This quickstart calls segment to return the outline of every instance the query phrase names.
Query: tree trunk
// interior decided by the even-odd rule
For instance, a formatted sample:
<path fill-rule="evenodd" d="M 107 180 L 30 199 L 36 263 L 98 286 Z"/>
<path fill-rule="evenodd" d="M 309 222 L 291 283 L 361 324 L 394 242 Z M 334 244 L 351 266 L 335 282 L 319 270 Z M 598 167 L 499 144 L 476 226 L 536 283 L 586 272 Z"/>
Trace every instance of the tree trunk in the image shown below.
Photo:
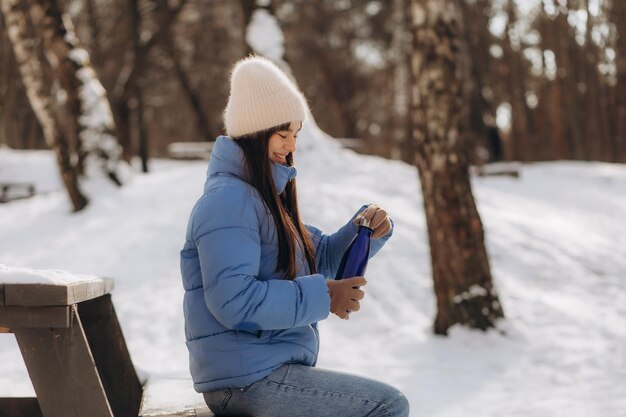
<path fill-rule="evenodd" d="M 242 11 L 244 24 L 242 25 L 243 33 L 243 38 L 245 41 L 247 37 L 247 31 L 252 19 L 255 10 L 261 7 L 257 5 L 256 0 L 240 0 L 239 3 Z M 252 55 L 256 53 L 246 41 L 245 43 L 247 50 L 245 55 Z M 273 5 L 271 0 L 269 4 L 266 8 L 273 16 L 274 14 Z"/>
<path fill-rule="evenodd" d="M 128 59 L 119 73 L 113 90 L 115 119 L 117 126 L 117 134 L 123 149 L 124 159 L 128 161 L 132 158 L 131 110 L 129 104 L 138 90 L 136 86 L 148 67 L 148 55 L 153 47 L 162 43 L 169 34 L 169 30 L 188 0 L 180 0 L 175 7 L 169 7 L 166 1 L 156 1 L 157 29 L 148 39 L 133 49 L 132 59 Z M 138 10 L 138 0 L 133 0 L 131 5 L 135 27 L 132 29 L 138 33 L 140 29 L 137 25 L 140 18 Z"/>
<path fill-rule="evenodd" d="M 388 139 L 390 142 L 390 154 L 392 159 L 403 159 L 405 162 L 412 163 L 407 157 L 405 150 L 407 142 L 412 142 L 410 132 L 410 127 L 408 122 L 410 109 L 409 99 L 410 57 L 410 39 L 409 20 L 405 12 L 408 6 L 408 0 L 393 0 L 392 6 L 393 10 L 392 16 L 394 27 L 392 32 L 393 66 L 393 86 L 394 90 L 393 101 L 392 124 L 394 127 Z M 414 154 L 411 151 L 409 158 Z"/>
<path fill-rule="evenodd" d="M 183 67 L 174 41 L 172 37 L 166 38 L 166 48 L 172 60 L 176 76 L 188 100 L 195 117 L 198 131 L 206 141 L 213 141 L 217 134 L 211 128 L 210 122 L 203 107 L 201 97 L 198 91 L 193 87 L 189 76 Z"/>
<path fill-rule="evenodd" d="M 434 283 L 438 310 L 434 325 L 435 334 L 446 334 L 449 327 L 457 323 L 484 330 L 495 325 L 496 319 L 505 316 L 493 286 L 484 239 L 483 226 L 475 205 L 469 178 L 467 150 L 462 123 L 465 119 L 464 93 L 463 86 L 465 75 L 461 66 L 461 25 L 459 7 L 455 0 L 412 0 L 409 13 L 412 17 L 413 45 L 412 70 L 415 82 L 412 86 L 414 137 L 416 144 L 416 161 L 420 176 L 429 236 Z"/>
<path fill-rule="evenodd" d="M 133 153 L 131 131 L 131 111 L 128 103 L 129 99 L 125 98 L 126 99 L 115 99 L 113 102 L 113 108 L 116 130 L 116 134 L 119 139 L 119 142 L 122 147 L 122 159 L 128 162 L 132 160 Z"/>
<path fill-rule="evenodd" d="M 144 103 L 143 99 L 141 82 L 138 78 L 132 85 L 132 88 L 129 101 L 133 103 L 135 127 L 135 132 L 137 133 L 138 145 L 138 152 L 141 162 L 143 173 L 149 173 L 148 161 L 149 157 L 149 137 L 146 125 L 144 119 Z M 142 18 L 138 0 L 132 0 L 132 14 L 133 53 L 135 57 L 141 55 L 141 46 L 140 35 L 142 23 Z"/>
<path fill-rule="evenodd" d="M 22 82 L 19 67 L 14 55 L 13 47 L 2 18 L 2 13 L 0 9 L 0 121 L 0 141 L 12 148 L 23 149 L 42 149 L 48 147 L 42 128 L 30 105 L 29 100 Z"/>
<path fill-rule="evenodd" d="M 80 189 L 77 177 L 76 167 L 72 162 L 68 138 L 64 135 L 57 117 L 53 109 L 53 101 L 50 95 L 51 85 L 46 85 L 42 67 L 44 63 L 39 61 L 39 54 L 35 47 L 37 41 L 31 34 L 27 25 L 27 17 L 35 3 L 17 0 L 2 0 L 2 11 L 7 29 L 26 92 L 33 110 L 42 127 L 48 145 L 54 150 L 60 170 L 63 181 L 75 211 L 79 211 L 87 205 L 88 201 Z"/>
<path fill-rule="evenodd" d="M 616 96 L 615 116 L 616 126 L 613 131 L 615 136 L 614 142 L 615 146 L 616 160 L 622 162 L 626 162 L 626 2 L 623 0 L 615 0 L 611 1 L 610 18 L 611 22 L 615 24 L 616 32 L 615 56 L 616 76 L 616 84 L 614 88 L 614 92 Z"/>
<path fill-rule="evenodd" d="M 495 114 L 492 103 L 486 99 L 484 92 L 491 89 L 489 81 L 491 62 L 491 57 L 489 53 L 489 45 L 493 42 L 488 28 L 489 24 L 489 17 L 487 13 L 490 4 L 485 0 L 479 0 L 471 4 L 464 1 L 460 2 L 461 10 L 465 19 L 465 32 L 462 36 L 466 39 L 468 49 L 472 59 L 468 59 L 468 64 L 470 68 L 470 75 L 466 82 L 466 88 L 469 92 L 469 107 L 466 139 L 470 148 L 470 163 L 482 164 L 489 160 L 494 161 L 499 157 L 497 150 L 492 145 L 489 140 L 495 126 Z M 488 157 L 477 152 L 480 145 L 489 151 Z M 484 121 L 489 119 L 490 125 Z"/>
<path fill-rule="evenodd" d="M 138 154 L 140 158 L 143 173 L 149 173 L 149 137 L 144 118 L 144 102 L 141 88 L 137 85 L 135 93 L 135 116 L 138 138 Z"/>
<path fill-rule="evenodd" d="M 86 0 L 85 3 L 90 32 L 90 48 L 92 61 L 95 67 L 99 67 L 102 62 L 102 54 L 100 46 L 101 38 L 100 40 L 101 35 L 100 26 L 96 10 L 96 0 Z"/>
<path fill-rule="evenodd" d="M 78 173 L 83 174 L 85 159 L 90 156 L 98 160 L 106 176 L 116 184 L 121 185 L 117 171 L 120 161 L 121 149 L 114 134 L 114 124 L 109 103 L 106 93 L 89 61 L 89 54 L 80 45 L 68 15 L 63 15 L 56 0 L 31 0 L 31 17 L 41 39 L 45 55 L 53 70 L 55 78 L 67 95 L 68 123 L 72 126 L 69 130 L 73 134 L 76 151 Z"/>
<path fill-rule="evenodd" d="M 511 109 L 511 141 L 510 139 L 512 154 L 514 159 L 526 161 L 534 159 L 529 148 L 529 125 L 528 108 L 526 103 L 525 94 L 526 64 L 521 55 L 521 51 L 514 49 L 512 41 L 509 35 L 512 27 L 516 24 L 518 18 L 513 0 L 508 0 L 506 7 L 506 11 L 508 16 L 507 25 L 504 32 L 504 61 L 507 66 L 507 76 L 506 80 L 509 93 Z"/>
<path fill-rule="evenodd" d="M 594 159 L 605 160 L 607 154 L 600 144 L 609 142 L 610 138 L 606 137 L 609 133 L 601 123 L 600 102 L 599 96 L 601 79 L 597 69 L 598 55 L 598 47 L 593 43 L 591 35 L 593 28 L 593 17 L 589 10 L 589 2 L 585 0 L 584 9 L 587 15 L 585 38 L 585 43 L 582 49 L 582 59 L 580 65 L 584 75 L 584 99 L 581 106 L 586 116 L 582 121 L 584 128 L 583 132 L 586 144 L 591 151 L 589 159 Z M 609 155 L 613 153 L 609 151 Z"/>

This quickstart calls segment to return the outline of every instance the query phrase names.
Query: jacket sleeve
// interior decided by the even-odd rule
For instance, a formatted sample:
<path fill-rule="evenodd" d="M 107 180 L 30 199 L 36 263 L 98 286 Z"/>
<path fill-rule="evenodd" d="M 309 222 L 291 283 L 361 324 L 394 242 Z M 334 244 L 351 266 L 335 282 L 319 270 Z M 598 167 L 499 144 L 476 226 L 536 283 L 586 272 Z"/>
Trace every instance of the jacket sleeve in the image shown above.
<path fill-rule="evenodd" d="M 330 301 L 326 280 L 323 275 L 318 274 L 300 277 L 292 281 L 280 279 L 263 281 L 256 279 L 259 272 L 261 253 L 261 246 L 257 215 L 251 203 L 246 207 L 234 209 L 228 204 L 215 205 L 205 208 L 213 219 L 220 218 L 220 227 L 206 227 L 207 221 L 199 221 L 193 233 L 198 252 L 202 277 L 205 302 L 209 310 L 221 324 L 230 329 L 252 331 L 282 329 L 304 326 L 324 319 L 329 315 Z M 200 212 L 197 220 L 203 220 Z"/>
<path fill-rule="evenodd" d="M 310 225 L 306 225 L 311 235 L 312 240 L 316 250 L 316 258 L 318 271 L 325 276 L 331 278 L 335 277 L 344 253 L 358 232 L 358 225 L 353 223 L 354 219 L 368 206 L 364 205 L 355 213 L 349 221 L 336 232 L 330 235 L 326 235 L 319 229 Z M 392 236 L 394 224 L 391 219 L 392 228 L 386 235 L 371 241 L 370 253 L 369 258 L 371 259 L 382 247 L 388 239 Z"/>

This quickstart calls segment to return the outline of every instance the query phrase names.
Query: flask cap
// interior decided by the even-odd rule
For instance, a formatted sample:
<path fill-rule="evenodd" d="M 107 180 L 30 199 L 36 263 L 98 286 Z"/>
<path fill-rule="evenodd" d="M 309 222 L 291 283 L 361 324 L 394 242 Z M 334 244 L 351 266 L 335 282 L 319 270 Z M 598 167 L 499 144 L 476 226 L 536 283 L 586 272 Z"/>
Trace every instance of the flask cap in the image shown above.
<path fill-rule="evenodd" d="M 360 220 L 359 224 L 362 226 L 366 227 L 371 228 L 370 223 L 370 222 L 367 218 L 363 217 Z"/>

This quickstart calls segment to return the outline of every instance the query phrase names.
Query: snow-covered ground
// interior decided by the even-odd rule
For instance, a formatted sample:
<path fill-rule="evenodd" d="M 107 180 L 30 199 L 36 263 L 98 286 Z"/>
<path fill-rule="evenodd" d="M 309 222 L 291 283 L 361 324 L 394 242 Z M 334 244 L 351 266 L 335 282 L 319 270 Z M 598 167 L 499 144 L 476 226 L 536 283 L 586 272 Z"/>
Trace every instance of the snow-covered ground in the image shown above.
<path fill-rule="evenodd" d="M 299 194 L 304 220 L 330 232 L 344 223 L 362 203 L 375 202 L 387 209 L 397 225 L 393 238 L 369 266 L 367 294 L 360 311 L 345 322 L 333 317 L 321 323 L 322 342 L 319 366 L 379 378 L 400 388 L 409 396 L 413 416 L 565 416 L 569 417 L 626 416 L 626 167 L 612 164 L 566 162 L 520 165 L 521 177 L 473 177 L 474 192 L 485 229 L 494 280 L 507 316 L 498 330 L 485 333 L 454 326 L 448 338 L 432 335 L 431 326 L 435 309 L 424 215 L 416 169 L 403 163 L 355 154 L 341 148 L 310 124 L 301 135 L 297 157 Z M 178 252 L 182 245 L 188 213 L 201 191 L 207 162 L 153 161 L 150 175 L 135 174 L 121 190 L 101 179 L 90 179 L 85 185 L 92 202 L 84 212 L 73 213 L 59 182 L 51 152 L 22 152 L 0 149 L 0 180 L 33 180 L 44 193 L 33 198 L 0 205 L 0 262 L 11 267 L 64 270 L 115 278 L 113 298 L 135 365 L 146 375 L 187 375 L 187 353 L 184 342 Z M 0 334 L 0 396 L 34 395 L 13 336 Z"/>

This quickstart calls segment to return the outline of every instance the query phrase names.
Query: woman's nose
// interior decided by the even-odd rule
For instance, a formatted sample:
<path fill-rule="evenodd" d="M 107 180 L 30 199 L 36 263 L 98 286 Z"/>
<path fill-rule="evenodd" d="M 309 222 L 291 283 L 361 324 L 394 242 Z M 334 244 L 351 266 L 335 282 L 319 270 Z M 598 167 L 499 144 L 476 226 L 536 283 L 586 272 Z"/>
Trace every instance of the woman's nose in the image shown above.
<path fill-rule="evenodd" d="M 292 153 L 296 151 L 296 140 L 293 136 L 292 138 L 289 138 L 285 143 L 285 148 L 287 151 L 292 152 Z"/>

